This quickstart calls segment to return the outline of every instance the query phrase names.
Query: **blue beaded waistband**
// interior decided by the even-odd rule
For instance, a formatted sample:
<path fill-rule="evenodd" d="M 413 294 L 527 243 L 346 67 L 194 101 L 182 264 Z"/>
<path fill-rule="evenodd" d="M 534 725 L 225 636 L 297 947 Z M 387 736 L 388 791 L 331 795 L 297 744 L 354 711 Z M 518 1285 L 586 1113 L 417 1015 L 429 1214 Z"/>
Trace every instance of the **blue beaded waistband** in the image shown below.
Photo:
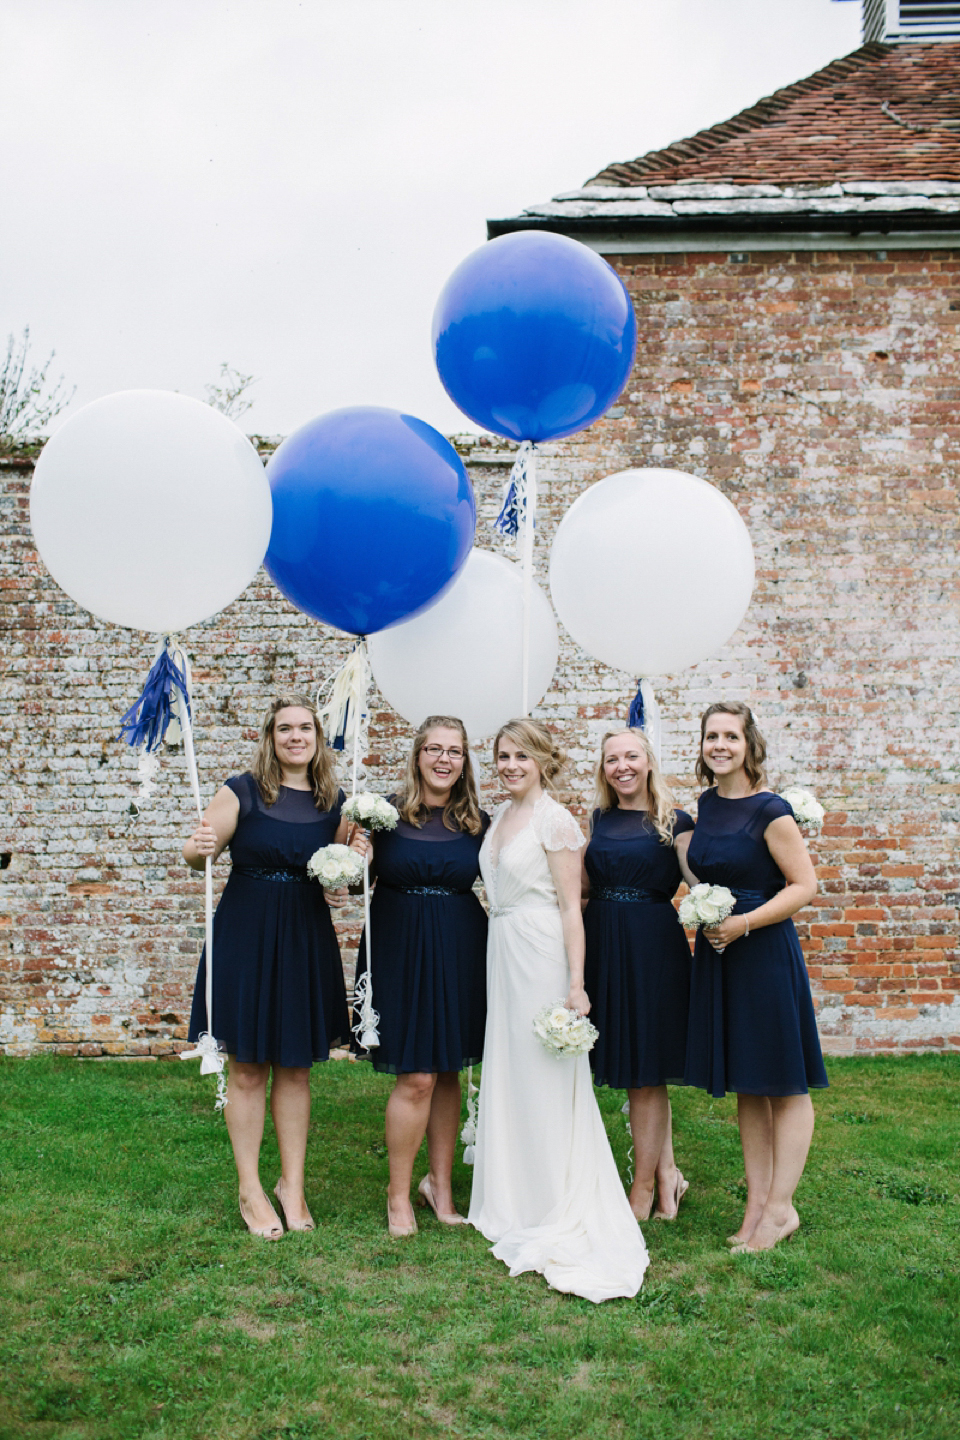
<path fill-rule="evenodd" d="M 430 896 L 446 896 L 465 895 L 473 892 L 469 889 L 461 889 L 448 887 L 427 885 L 421 886 L 403 886 L 380 880 L 377 888 L 383 888 L 409 895 Z"/>
<path fill-rule="evenodd" d="M 665 893 L 650 889 L 634 887 L 599 887 L 590 893 L 590 899 L 617 902 L 650 903 L 669 903 L 669 898 Z"/>
<path fill-rule="evenodd" d="M 252 867 L 234 864 L 232 873 L 263 880 L 284 882 L 309 883 L 310 878 L 305 867 Z"/>

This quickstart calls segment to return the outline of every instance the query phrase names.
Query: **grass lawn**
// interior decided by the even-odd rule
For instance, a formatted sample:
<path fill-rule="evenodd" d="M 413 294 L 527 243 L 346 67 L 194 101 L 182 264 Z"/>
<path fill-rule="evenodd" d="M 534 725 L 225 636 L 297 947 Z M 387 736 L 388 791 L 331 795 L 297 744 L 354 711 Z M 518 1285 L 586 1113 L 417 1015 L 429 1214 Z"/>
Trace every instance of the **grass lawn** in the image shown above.
<path fill-rule="evenodd" d="M 0 1440 L 125 1440 L 129 1437 L 277 1440 L 505 1436 L 650 1440 L 956 1438 L 960 1430 L 960 1210 L 956 1164 L 960 1138 L 960 1055 L 832 1061 L 830 1090 L 815 1096 L 819 1126 L 798 1201 L 802 1230 L 778 1252 L 731 1258 L 722 1241 L 738 1222 L 744 1184 L 733 1103 L 675 1090 L 675 1147 L 691 1186 L 677 1223 L 644 1227 L 653 1262 L 640 1297 L 597 1305 L 551 1292 L 537 1275 L 511 1280 L 474 1230 L 443 1228 L 427 1215 L 415 1239 L 391 1242 L 386 1233 L 383 1107 L 391 1083 L 364 1064 L 332 1063 L 315 1069 L 308 1193 L 319 1230 L 272 1244 L 249 1239 L 238 1216 L 232 1159 L 223 1122 L 212 1110 L 213 1086 L 193 1065 L 36 1059 L 0 1062 Z M 627 1157 L 620 1094 L 601 1091 L 601 1105 L 622 1171 Z M 262 1173 L 269 1189 L 279 1169 L 269 1126 Z M 465 1210 L 471 1172 L 457 1163 L 454 1193 Z"/>

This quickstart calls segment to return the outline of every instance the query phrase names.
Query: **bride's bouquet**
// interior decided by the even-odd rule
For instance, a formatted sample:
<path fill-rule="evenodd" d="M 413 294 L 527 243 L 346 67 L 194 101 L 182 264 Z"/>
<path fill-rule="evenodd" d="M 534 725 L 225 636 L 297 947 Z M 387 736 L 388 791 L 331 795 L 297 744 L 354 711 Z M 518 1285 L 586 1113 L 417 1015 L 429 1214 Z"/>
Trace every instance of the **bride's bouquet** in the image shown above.
<path fill-rule="evenodd" d="M 682 925 L 689 928 L 717 925 L 731 914 L 735 905 L 735 896 L 727 887 L 702 883 L 693 887 L 680 903 L 678 910 L 678 916 Z"/>
<path fill-rule="evenodd" d="M 818 828 L 822 823 L 825 812 L 823 807 L 811 792 L 799 786 L 788 786 L 779 796 L 791 806 L 798 825 L 804 830 Z"/>
<path fill-rule="evenodd" d="M 542 1008 L 535 1016 L 533 1022 L 534 1033 L 546 1049 L 559 1058 L 575 1056 L 589 1052 L 597 1039 L 599 1032 L 585 1016 L 578 1015 L 576 1011 L 567 1008 L 561 1000 Z"/>
<path fill-rule="evenodd" d="M 319 849 L 310 857 L 306 867 L 309 875 L 320 883 L 324 889 L 334 889 L 357 884 L 362 881 L 364 870 L 364 857 L 348 846 L 340 844 L 330 844 Z"/>
<path fill-rule="evenodd" d="M 353 796 L 344 803 L 341 814 L 352 822 L 359 824 L 361 828 L 368 831 L 391 830 L 396 827 L 399 816 L 397 809 L 382 796 L 369 792 L 365 792 Z"/>

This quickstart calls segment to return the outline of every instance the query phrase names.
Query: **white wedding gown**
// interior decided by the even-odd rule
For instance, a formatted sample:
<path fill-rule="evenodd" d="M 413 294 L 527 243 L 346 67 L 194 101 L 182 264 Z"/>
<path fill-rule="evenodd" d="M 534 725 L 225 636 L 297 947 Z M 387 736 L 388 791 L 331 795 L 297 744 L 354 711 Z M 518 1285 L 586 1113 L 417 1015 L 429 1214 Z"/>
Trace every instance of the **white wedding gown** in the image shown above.
<path fill-rule="evenodd" d="M 578 849 L 585 843 L 573 816 L 546 794 L 537 801 L 531 822 L 504 846 L 494 866 L 490 847 L 509 801 L 499 808 L 480 851 L 480 866 L 490 905 L 487 975 L 488 1009 L 480 1090 L 478 1128 L 469 1221 L 493 1244 L 492 1253 L 508 1265 L 511 1276 L 532 1270 L 542 1273 L 552 1287 L 597 1302 L 616 1297 L 632 1297 L 639 1291 L 648 1262 L 645 1244 L 621 1182 L 594 1094 L 588 1057 L 556 1058 L 535 1037 L 532 1024 L 536 1011 L 568 994 L 569 976 L 557 898 L 545 850 Z"/>

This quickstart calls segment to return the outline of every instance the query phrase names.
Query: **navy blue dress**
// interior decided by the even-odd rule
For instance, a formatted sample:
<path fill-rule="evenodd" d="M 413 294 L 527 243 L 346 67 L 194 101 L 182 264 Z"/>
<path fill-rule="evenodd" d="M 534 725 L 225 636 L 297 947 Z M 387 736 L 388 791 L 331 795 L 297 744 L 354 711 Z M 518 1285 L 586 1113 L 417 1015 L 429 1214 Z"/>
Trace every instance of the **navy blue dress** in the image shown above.
<path fill-rule="evenodd" d="M 731 943 L 720 956 L 698 930 L 692 967 L 686 1081 L 718 1098 L 727 1092 L 784 1097 L 827 1086 L 807 972 L 793 921 L 789 919 L 759 929 Z M 770 792 L 736 799 L 724 799 L 712 788 L 699 797 L 698 817 L 688 852 L 688 865 L 699 881 L 726 886 L 738 894 L 734 914 L 752 911 L 783 889 L 786 883 L 763 838 L 766 827 L 775 819 L 793 813 L 788 803 Z"/>
<path fill-rule="evenodd" d="M 596 1084 L 622 1088 L 637 1088 L 684 1081 L 690 974 L 690 947 L 670 900 L 683 879 L 673 846 L 664 844 L 645 811 L 613 809 L 594 813 L 592 834 L 584 856 L 591 889 L 584 917 L 586 940 L 585 987 L 591 1002 L 590 1018 L 600 1032 L 590 1056 Z M 694 828 L 691 816 L 676 810 L 675 835 Z"/>
<path fill-rule="evenodd" d="M 479 851 L 490 817 L 482 814 L 482 829 L 476 836 L 445 828 L 442 808 L 434 808 L 421 829 L 400 819 L 395 830 L 378 832 L 374 838 L 376 885 L 370 908 L 373 939 L 373 1004 L 379 1015 L 380 1046 L 369 1052 L 375 1069 L 393 1074 L 453 1072 L 480 1061 L 486 1018 L 486 914 L 472 887 L 479 874 Z M 357 978 L 366 970 L 365 934 L 361 940 L 357 966 Z"/>
<path fill-rule="evenodd" d="M 313 852 L 333 841 L 341 820 L 342 790 L 330 811 L 318 811 L 311 792 L 281 787 L 276 804 L 267 808 L 251 773 L 226 780 L 241 804 L 237 827 L 229 846 L 233 866 L 214 918 L 213 1034 L 240 1061 L 302 1068 L 328 1058 L 330 1046 L 349 1037 L 349 1025 L 340 953 L 325 895 L 318 882 L 308 879 L 305 867 Z M 191 1041 L 207 1028 L 205 997 L 206 958 L 204 949 L 195 986 L 189 1033 Z"/>

